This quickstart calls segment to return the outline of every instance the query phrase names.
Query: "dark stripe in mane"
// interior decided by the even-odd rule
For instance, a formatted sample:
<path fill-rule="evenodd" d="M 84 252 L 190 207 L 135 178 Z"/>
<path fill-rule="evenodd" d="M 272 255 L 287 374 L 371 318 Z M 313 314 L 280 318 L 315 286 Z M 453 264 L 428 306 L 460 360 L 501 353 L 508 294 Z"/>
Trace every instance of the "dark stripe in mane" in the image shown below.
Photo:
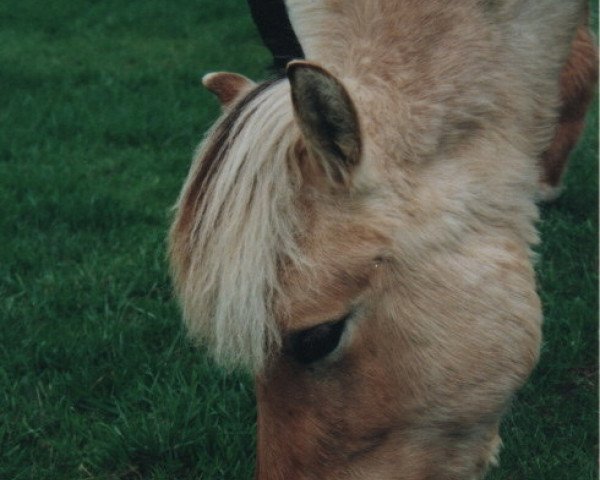
<path fill-rule="evenodd" d="M 234 106 L 230 112 L 221 120 L 213 134 L 206 141 L 211 143 L 204 148 L 198 171 L 182 203 L 181 219 L 178 226 L 178 231 L 191 230 L 194 219 L 198 213 L 198 207 L 203 204 L 204 197 L 212 179 L 219 170 L 228 152 L 231 145 L 239 134 L 244 125 L 238 125 L 236 131 L 232 132 L 241 115 L 258 96 L 282 79 L 278 78 L 265 81 L 252 90 Z"/>
<path fill-rule="evenodd" d="M 297 37 L 291 25 L 287 12 L 284 0 L 248 0 L 249 7 L 254 21 L 265 46 L 270 50 L 273 57 L 273 68 L 282 75 L 288 62 L 295 59 L 301 59 L 305 57 Z"/>

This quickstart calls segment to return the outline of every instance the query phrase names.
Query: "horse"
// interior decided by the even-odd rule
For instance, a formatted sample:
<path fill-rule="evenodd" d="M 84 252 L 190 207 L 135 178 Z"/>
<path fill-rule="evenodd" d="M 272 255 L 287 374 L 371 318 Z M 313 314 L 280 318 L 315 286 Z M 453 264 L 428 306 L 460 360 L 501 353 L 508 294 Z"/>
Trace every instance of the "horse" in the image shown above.
<path fill-rule="evenodd" d="M 515 392 L 524 384 L 539 358 L 542 316 L 532 260 L 532 247 L 537 241 L 538 199 L 556 194 L 568 152 L 576 140 L 597 77 L 596 50 L 586 25 L 585 1 L 573 0 L 369 0 L 286 0 L 287 12 L 306 58 L 289 62 L 285 76 L 257 84 L 240 74 L 221 72 L 206 75 L 202 82 L 219 98 L 224 111 L 200 144 L 177 202 L 169 237 L 169 256 L 174 284 L 189 333 L 207 346 L 217 362 L 231 368 L 245 368 L 254 375 L 257 401 L 257 479 L 437 479 L 481 479 L 498 458 L 501 443 L 498 426 Z"/>

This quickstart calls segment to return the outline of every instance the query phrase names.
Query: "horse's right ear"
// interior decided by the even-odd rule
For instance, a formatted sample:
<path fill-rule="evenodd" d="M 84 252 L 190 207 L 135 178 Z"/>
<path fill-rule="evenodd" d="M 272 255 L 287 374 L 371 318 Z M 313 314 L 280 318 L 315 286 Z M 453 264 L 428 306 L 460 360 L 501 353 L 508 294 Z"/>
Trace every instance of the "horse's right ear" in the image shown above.
<path fill-rule="evenodd" d="M 256 84 L 245 76 L 234 73 L 226 72 L 213 72 L 205 75 L 202 80 L 203 85 L 210 91 L 217 96 L 223 108 L 229 107 L 239 98 L 254 88 Z"/>
<path fill-rule="evenodd" d="M 328 176 L 337 184 L 348 185 L 352 171 L 359 163 L 362 150 L 359 121 L 355 106 L 346 89 L 337 78 L 320 66 L 304 61 L 293 61 L 288 64 L 287 75 L 290 82 L 294 112 L 309 151 L 320 160 Z"/>

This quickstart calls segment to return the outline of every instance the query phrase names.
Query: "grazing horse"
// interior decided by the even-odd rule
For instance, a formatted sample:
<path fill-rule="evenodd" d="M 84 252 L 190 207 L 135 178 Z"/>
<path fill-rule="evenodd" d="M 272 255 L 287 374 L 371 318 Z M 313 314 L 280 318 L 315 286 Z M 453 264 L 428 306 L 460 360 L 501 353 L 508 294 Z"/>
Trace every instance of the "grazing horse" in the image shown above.
<path fill-rule="evenodd" d="M 596 58 L 586 25 L 585 3 L 577 0 L 286 0 L 287 11 L 307 60 L 289 62 L 287 77 L 257 84 L 238 74 L 218 73 L 206 75 L 203 83 L 219 97 L 225 111 L 201 143 L 177 204 L 170 235 L 170 258 L 174 281 L 190 334 L 206 343 L 218 362 L 250 369 L 255 375 L 258 415 L 257 479 L 400 479 L 409 480 L 480 479 L 497 459 L 500 443 L 498 425 L 515 391 L 522 386 L 538 359 L 542 315 L 536 289 L 531 250 L 536 241 L 537 198 L 544 189 L 556 187 L 568 151 L 558 152 L 547 175 L 545 162 L 564 128 L 561 111 L 574 110 L 582 116 L 593 88 Z"/>

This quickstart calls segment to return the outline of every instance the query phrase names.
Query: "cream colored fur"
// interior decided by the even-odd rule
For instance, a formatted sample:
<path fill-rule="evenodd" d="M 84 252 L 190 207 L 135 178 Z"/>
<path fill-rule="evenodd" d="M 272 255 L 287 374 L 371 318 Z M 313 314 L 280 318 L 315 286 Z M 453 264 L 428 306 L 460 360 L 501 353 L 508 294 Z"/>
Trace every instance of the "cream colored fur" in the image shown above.
<path fill-rule="evenodd" d="M 558 0 L 287 0 L 290 16 L 308 60 L 342 85 L 356 111 L 360 126 L 361 155 L 342 186 L 333 184 L 306 125 L 297 124 L 311 117 L 294 111 L 287 79 L 270 86 L 237 111 L 234 121 L 227 111 L 201 144 L 179 199 L 170 238 L 171 260 L 176 286 L 191 335 L 207 341 L 215 357 L 223 363 L 246 366 L 256 372 L 259 407 L 259 479 L 480 479 L 499 447 L 498 424 L 511 395 L 522 385 L 537 360 L 541 331 L 541 309 L 536 293 L 530 247 L 537 241 L 538 158 L 549 145 L 556 125 L 560 74 L 585 2 Z M 354 309 L 359 311 L 332 364 L 314 372 L 301 369 L 281 353 L 282 336 L 337 318 Z"/>

